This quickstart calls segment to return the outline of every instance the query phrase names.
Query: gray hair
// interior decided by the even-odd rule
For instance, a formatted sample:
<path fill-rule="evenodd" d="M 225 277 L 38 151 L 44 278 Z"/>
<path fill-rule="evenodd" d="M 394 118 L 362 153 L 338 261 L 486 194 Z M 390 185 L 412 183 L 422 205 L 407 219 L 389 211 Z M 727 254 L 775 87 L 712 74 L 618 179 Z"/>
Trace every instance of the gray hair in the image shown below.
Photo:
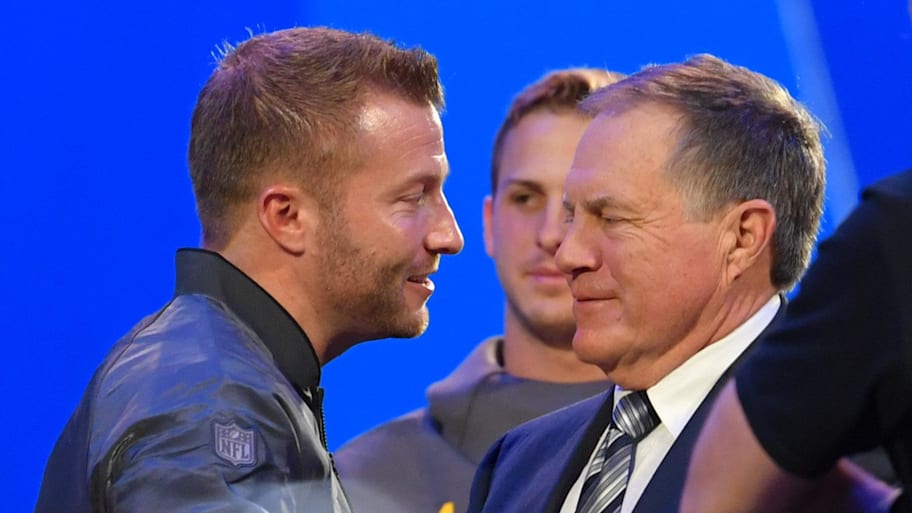
<path fill-rule="evenodd" d="M 775 210 L 777 222 L 772 241 L 773 261 L 771 272 L 771 283 L 784 290 L 791 288 L 807 268 L 818 231 L 823 205 L 825 182 L 825 165 L 820 138 L 821 124 L 777 82 L 746 68 L 732 65 L 712 55 L 701 54 L 681 63 L 648 66 L 627 78 L 594 93 L 581 104 L 581 109 L 591 115 L 619 113 L 643 103 L 652 102 L 669 106 L 681 113 L 677 143 L 667 163 L 666 175 L 685 198 L 689 217 L 707 219 L 730 203 L 758 199 L 768 201 Z"/>

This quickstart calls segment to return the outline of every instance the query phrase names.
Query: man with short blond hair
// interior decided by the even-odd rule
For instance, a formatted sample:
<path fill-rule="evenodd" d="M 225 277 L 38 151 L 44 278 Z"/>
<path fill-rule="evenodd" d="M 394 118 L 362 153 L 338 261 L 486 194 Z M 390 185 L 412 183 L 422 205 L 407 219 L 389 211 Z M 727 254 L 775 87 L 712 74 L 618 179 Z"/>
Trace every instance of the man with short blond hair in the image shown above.
<path fill-rule="evenodd" d="M 401 49 L 373 36 L 322 28 L 297 28 L 256 36 L 227 51 L 200 94 L 192 119 L 189 163 L 202 231 L 202 249 L 179 249 L 175 297 L 159 311 L 144 319 L 114 346 L 97 371 L 49 459 L 36 511 L 111 512 L 249 511 L 346 512 L 351 510 L 334 471 L 323 433 L 321 366 L 355 344 L 369 339 L 418 336 L 428 325 L 427 299 L 435 289 L 429 275 L 437 271 L 441 254 L 458 253 L 464 241 L 442 190 L 448 169 L 439 114 L 443 99 L 435 58 L 423 51 Z"/>

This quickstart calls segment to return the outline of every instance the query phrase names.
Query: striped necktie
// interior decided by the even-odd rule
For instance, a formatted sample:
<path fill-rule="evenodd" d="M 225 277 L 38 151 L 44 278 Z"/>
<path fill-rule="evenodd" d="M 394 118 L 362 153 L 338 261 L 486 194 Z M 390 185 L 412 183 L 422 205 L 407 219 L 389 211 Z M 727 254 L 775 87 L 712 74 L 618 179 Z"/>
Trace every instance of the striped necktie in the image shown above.
<path fill-rule="evenodd" d="M 661 422 L 649 401 L 645 391 L 638 391 L 626 395 L 619 400 L 613 411 L 608 433 L 588 469 L 576 513 L 615 513 L 620 511 L 629 474 L 633 467 L 634 444 L 643 438 Z"/>

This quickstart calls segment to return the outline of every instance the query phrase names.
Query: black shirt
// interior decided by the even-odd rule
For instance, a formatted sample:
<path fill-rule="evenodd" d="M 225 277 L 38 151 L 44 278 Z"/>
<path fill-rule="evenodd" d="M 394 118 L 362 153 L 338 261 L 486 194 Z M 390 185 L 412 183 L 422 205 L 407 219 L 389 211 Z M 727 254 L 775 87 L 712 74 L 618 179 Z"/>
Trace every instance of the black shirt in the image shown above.
<path fill-rule="evenodd" d="M 817 260 L 807 274 L 798 297 L 791 304 L 785 322 L 761 341 L 757 350 L 736 375 L 737 391 L 752 429 L 767 453 L 783 468 L 802 477 L 817 477 L 831 467 L 839 457 L 884 445 L 906 490 L 912 485 L 912 323 L 912 169 L 875 184 L 864 193 L 861 203 L 830 239 L 821 244 Z"/>

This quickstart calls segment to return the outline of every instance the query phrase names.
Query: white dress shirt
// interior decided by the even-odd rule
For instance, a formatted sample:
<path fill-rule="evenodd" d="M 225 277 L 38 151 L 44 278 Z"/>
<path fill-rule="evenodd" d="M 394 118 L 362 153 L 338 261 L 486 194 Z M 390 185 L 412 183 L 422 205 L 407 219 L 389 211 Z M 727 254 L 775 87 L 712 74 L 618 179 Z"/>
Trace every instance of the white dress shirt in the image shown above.
<path fill-rule="evenodd" d="M 760 334 L 773 319 L 780 306 L 780 298 L 778 294 L 772 297 L 759 311 L 725 337 L 701 350 L 646 391 L 647 395 L 661 422 L 652 432 L 636 444 L 633 469 L 625 492 L 621 513 L 631 513 L 655 471 L 702 402 L 721 376 Z M 607 434 L 606 428 L 580 475 L 567 494 L 560 513 L 575 513 L 587 470 Z M 616 387 L 614 396 L 615 406 L 618 399 L 630 392 Z"/>

